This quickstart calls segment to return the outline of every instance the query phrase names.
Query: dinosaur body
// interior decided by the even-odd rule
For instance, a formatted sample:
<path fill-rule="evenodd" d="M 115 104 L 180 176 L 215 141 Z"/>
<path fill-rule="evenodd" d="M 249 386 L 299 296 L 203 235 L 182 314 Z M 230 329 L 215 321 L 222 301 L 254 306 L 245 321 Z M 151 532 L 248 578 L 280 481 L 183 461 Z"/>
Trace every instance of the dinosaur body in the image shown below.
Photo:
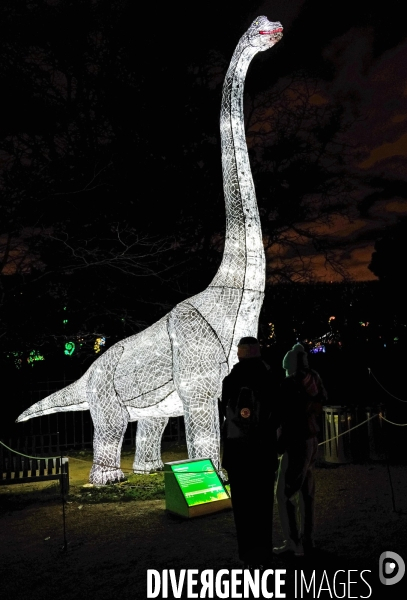
<path fill-rule="evenodd" d="M 281 24 L 269 22 L 265 17 L 258 17 L 241 39 L 234 53 L 224 82 L 220 122 L 222 147 L 222 165 L 226 211 L 226 232 L 224 253 L 220 267 L 207 289 L 175 306 L 167 315 L 143 331 L 115 344 L 100 356 L 78 381 L 35 404 L 19 416 L 17 421 L 23 421 L 32 417 L 55 412 L 90 409 L 94 427 L 94 460 L 90 475 L 90 482 L 100 485 L 123 478 L 120 463 L 121 446 L 128 421 L 137 420 L 136 453 L 133 468 L 135 472 L 146 472 L 162 467 L 160 452 L 161 436 L 169 416 L 184 415 L 189 458 L 210 457 L 219 468 L 219 429 L 217 404 L 223 380 L 237 360 L 236 350 L 239 339 L 245 336 L 256 336 L 265 287 L 265 258 L 259 216 L 245 139 L 243 113 L 243 88 L 247 69 L 254 55 L 271 47 L 281 38 Z"/>

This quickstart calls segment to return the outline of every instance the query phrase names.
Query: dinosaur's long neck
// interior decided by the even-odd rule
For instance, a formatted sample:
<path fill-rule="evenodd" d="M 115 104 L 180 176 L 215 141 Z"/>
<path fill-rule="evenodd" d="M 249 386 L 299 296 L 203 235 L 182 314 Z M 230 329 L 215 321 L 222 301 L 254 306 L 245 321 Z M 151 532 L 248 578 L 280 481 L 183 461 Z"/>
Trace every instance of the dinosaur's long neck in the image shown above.
<path fill-rule="evenodd" d="M 244 131 L 243 96 L 244 82 L 249 64 L 258 50 L 247 43 L 245 36 L 243 36 L 234 53 L 224 82 L 220 121 L 223 179 L 226 210 L 226 232 L 223 258 L 218 271 L 210 285 L 215 286 L 255 290 L 263 293 L 265 286 L 265 258 L 260 221 Z"/>

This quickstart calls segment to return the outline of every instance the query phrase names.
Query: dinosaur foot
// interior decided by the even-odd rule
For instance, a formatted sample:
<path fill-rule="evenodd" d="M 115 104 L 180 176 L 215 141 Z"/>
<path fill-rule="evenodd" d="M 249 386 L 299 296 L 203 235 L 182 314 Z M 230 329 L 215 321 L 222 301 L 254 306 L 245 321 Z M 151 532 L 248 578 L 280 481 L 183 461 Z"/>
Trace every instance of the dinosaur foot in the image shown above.
<path fill-rule="evenodd" d="M 93 465 L 89 477 L 89 481 L 95 485 L 100 486 L 110 484 L 118 483 L 127 479 L 121 469 L 112 467 L 113 468 L 104 467 L 97 465 Z"/>
<path fill-rule="evenodd" d="M 146 474 L 164 470 L 164 465 L 161 459 L 157 460 L 149 461 L 141 463 L 134 461 L 133 466 L 133 472 L 137 474 Z"/>

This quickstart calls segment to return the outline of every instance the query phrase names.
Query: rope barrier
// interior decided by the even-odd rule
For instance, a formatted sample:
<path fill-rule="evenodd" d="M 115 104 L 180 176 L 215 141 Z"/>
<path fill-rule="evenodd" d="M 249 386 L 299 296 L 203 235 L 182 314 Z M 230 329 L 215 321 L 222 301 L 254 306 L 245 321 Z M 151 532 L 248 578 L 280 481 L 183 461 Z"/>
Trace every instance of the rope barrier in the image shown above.
<path fill-rule="evenodd" d="M 319 443 L 318 446 L 324 445 L 325 444 L 338 438 L 347 433 L 349 433 L 355 429 L 366 423 L 371 420 L 377 416 L 379 416 L 380 415 L 376 414 L 370 417 L 364 421 L 353 427 L 329 439 Z"/>
<path fill-rule="evenodd" d="M 49 456 L 43 457 L 27 455 L 17 451 L 11 448 L 4 443 L 4 442 L 0 441 L 1 446 L 2 445 L 10 451 L 12 452 L 28 458 L 40 460 L 41 459 L 53 459 L 60 458 L 60 456 Z M 88 461 L 74 457 L 70 456 L 69 457 L 70 460 L 75 460 L 81 462 L 87 463 Z"/>
<path fill-rule="evenodd" d="M 1 441 L 0 442 L 1 446 L 2 445 L 10 451 L 19 455 L 25 457 L 38 460 L 55 459 L 60 458 L 60 456 L 55 456 L 51 457 L 47 456 L 46 457 L 32 456 L 24 454 L 13 449 L 9 447 Z"/>
<path fill-rule="evenodd" d="M 87 463 L 89 462 L 82 459 L 79 459 L 75 457 L 69 456 L 69 460 L 75 460 L 81 462 Z"/>
<path fill-rule="evenodd" d="M 373 377 L 380 387 L 389 395 L 395 399 L 402 402 L 407 403 L 407 400 L 404 400 L 397 397 L 390 393 L 378 380 L 375 376 L 370 368 L 368 367 L 369 374 Z"/>
<path fill-rule="evenodd" d="M 402 424 L 398 423 L 397 423 L 390 421 L 384 417 L 382 416 L 380 416 L 381 419 L 393 425 L 398 426 L 407 426 L 407 423 Z"/>

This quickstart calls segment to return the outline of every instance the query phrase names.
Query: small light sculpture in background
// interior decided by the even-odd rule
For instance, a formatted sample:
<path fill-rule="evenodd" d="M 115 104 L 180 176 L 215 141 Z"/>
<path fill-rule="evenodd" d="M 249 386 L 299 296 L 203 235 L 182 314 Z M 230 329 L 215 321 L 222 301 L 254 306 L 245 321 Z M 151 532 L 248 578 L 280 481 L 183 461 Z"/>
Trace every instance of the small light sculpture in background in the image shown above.
<path fill-rule="evenodd" d="M 100 353 L 101 352 L 101 348 L 105 346 L 106 341 L 105 337 L 97 337 L 94 344 L 94 350 L 96 354 Z"/>
<path fill-rule="evenodd" d="M 313 354 L 324 353 L 326 352 L 326 348 L 324 345 L 320 344 L 312 348 L 308 351 Z"/>
<path fill-rule="evenodd" d="M 65 355 L 69 356 L 73 355 L 74 352 L 76 347 L 75 343 L 72 341 L 70 341 L 65 343 L 64 352 Z"/>
<path fill-rule="evenodd" d="M 32 350 L 29 354 L 27 361 L 32 367 L 34 363 L 34 362 L 41 361 L 45 360 L 44 356 L 40 354 L 40 352 L 36 350 Z"/>
<path fill-rule="evenodd" d="M 276 342 L 275 326 L 274 325 L 271 321 L 269 324 L 268 322 L 268 328 L 267 347 L 269 347 Z"/>

